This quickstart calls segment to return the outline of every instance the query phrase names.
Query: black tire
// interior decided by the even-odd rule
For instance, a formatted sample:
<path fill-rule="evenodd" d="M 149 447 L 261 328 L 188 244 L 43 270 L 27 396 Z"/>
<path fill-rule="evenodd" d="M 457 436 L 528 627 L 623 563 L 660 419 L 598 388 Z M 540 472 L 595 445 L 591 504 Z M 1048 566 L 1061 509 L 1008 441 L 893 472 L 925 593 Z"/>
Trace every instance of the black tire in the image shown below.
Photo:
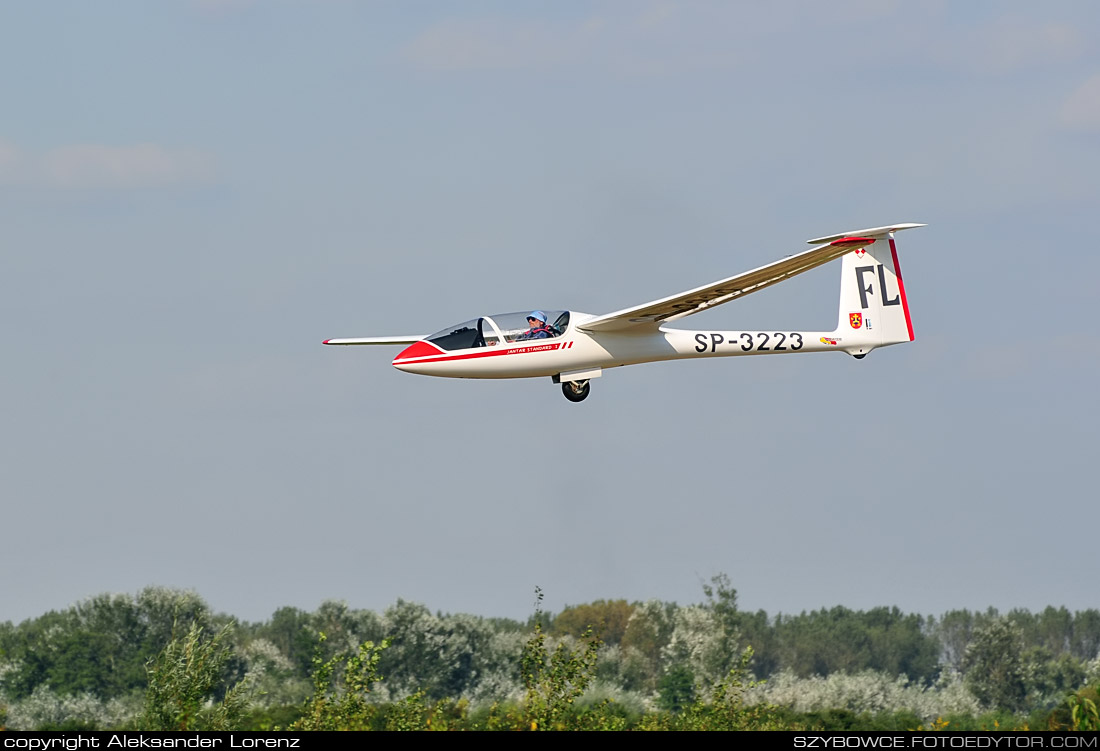
<path fill-rule="evenodd" d="M 568 400 L 572 402 L 581 402 L 589 395 L 590 389 L 590 381 L 584 381 L 572 382 L 570 381 L 562 382 L 562 389 L 563 393 Z"/>

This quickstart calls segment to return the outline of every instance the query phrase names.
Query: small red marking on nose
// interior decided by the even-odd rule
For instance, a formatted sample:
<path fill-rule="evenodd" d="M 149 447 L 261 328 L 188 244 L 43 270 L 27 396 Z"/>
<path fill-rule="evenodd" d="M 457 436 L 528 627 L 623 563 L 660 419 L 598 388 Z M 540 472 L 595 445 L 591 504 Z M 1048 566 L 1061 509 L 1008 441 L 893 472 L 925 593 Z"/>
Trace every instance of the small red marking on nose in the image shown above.
<path fill-rule="evenodd" d="M 446 352 L 437 346 L 424 341 L 419 341 L 404 349 L 394 360 L 394 364 L 410 358 L 416 358 L 436 355 Z"/>

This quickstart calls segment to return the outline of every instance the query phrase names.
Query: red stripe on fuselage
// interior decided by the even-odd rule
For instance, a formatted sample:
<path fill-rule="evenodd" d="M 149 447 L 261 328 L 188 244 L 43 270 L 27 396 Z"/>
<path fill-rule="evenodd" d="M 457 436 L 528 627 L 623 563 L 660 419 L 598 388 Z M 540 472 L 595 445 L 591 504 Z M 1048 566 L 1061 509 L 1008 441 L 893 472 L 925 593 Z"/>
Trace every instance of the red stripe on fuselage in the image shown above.
<path fill-rule="evenodd" d="M 393 365 L 416 364 L 471 359 L 557 350 L 562 348 L 566 343 L 551 343 L 553 344 L 530 345 L 515 347 L 493 347 L 475 352 L 461 351 L 455 354 L 445 354 L 441 356 L 433 356 L 436 352 L 424 353 L 428 356 L 419 357 L 415 356 L 405 357 L 406 353 L 413 349 L 417 345 L 414 345 L 403 352 L 393 361 Z"/>
<path fill-rule="evenodd" d="M 891 237 L 889 241 L 896 276 L 899 288 L 900 295 L 908 331 L 909 340 L 914 341 L 914 334 L 906 295 L 894 239 Z"/>

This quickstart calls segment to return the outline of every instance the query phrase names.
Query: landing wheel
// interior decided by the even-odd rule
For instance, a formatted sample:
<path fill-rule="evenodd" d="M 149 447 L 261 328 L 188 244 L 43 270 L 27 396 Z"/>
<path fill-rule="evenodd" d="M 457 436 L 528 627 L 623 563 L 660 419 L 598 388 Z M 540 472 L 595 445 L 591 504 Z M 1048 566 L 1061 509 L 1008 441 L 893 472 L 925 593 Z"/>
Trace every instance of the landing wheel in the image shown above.
<path fill-rule="evenodd" d="M 578 402 L 582 401 L 589 395 L 590 387 L 590 383 L 587 379 L 583 381 L 570 381 L 562 382 L 562 389 L 563 393 L 568 400 L 572 402 Z"/>

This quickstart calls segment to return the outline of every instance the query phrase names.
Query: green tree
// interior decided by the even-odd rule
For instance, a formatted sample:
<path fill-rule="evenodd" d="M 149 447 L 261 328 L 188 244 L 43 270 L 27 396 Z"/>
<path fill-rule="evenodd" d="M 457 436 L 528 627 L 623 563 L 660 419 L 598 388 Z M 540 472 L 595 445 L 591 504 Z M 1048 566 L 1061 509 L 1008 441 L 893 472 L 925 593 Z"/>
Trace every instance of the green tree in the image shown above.
<path fill-rule="evenodd" d="M 1100 713 L 1095 699 L 1077 694 L 1067 698 L 1066 704 L 1070 711 L 1071 728 L 1076 731 L 1090 731 L 1095 732 L 1100 731 Z M 1095 698 L 1096 693 L 1095 688 L 1092 692 Z"/>
<path fill-rule="evenodd" d="M 1073 627 L 1073 633 L 1071 641 L 1071 653 L 1080 659 L 1090 660 L 1095 659 L 1100 652 L 1100 611 L 1093 609 L 1075 612 Z"/>
<path fill-rule="evenodd" d="M 674 628 L 674 620 L 675 606 L 655 600 L 650 600 L 635 606 L 626 627 L 621 646 L 631 663 L 640 665 L 632 688 L 649 692 L 656 691 L 658 681 L 662 674 L 661 667 L 663 663 L 662 653 L 670 641 Z"/>
<path fill-rule="evenodd" d="M 483 682 L 518 684 L 518 664 L 522 642 L 522 632 L 511 632 L 505 623 L 503 633 L 488 619 L 466 614 L 433 614 L 423 605 L 399 600 L 386 610 L 382 622 L 391 645 L 382 658 L 381 668 L 387 677 L 386 685 L 391 695 L 406 695 L 420 690 L 431 700 L 475 695 L 480 692 Z"/>
<path fill-rule="evenodd" d="M 748 668 L 753 656 L 751 648 L 746 648 L 735 665 L 723 679 L 712 685 L 706 693 L 710 699 L 698 699 L 677 715 L 650 714 L 643 718 L 639 725 L 642 730 L 715 730 L 722 731 L 795 729 L 781 723 L 775 706 L 762 703 L 746 704 L 744 700 L 745 691 L 756 684 L 748 679 Z"/>
<path fill-rule="evenodd" d="M 1086 680 L 1086 671 L 1081 661 L 1066 652 L 1053 656 L 1047 649 L 1040 647 L 1033 647 L 1024 651 L 1023 658 L 1026 679 L 1025 683 L 1029 694 L 1033 693 L 1040 699 L 1059 699 L 1084 685 Z"/>
<path fill-rule="evenodd" d="M 859 615 L 868 633 L 870 649 L 861 668 L 883 672 L 893 676 L 904 675 L 911 681 L 931 685 L 938 675 L 940 646 L 936 638 L 929 633 L 930 629 L 924 618 L 916 614 L 904 614 L 897 608 L 876 607 Z"/>
<path fill-rule="evenodd" d="M 567 607 L 555 617 L 550 633 L 555 636 L 569 635 L 578 638 L 587 631 L 592 630 L 604 644 L 617 645 L 621 643 L 635 607 L 624 600 L 598 600 L 588 604 Z"/>
<path fill-rule="evenodd" d="M 202 627 L 193 622 L 186 636 L 172 640 L 148 667 L 149 683 L 146 693 L 144 710 L 138 721 L 139 728 L 146 730 L 230 730 L 236 728 L 247 705 L 246 682 L 239 682 L 230 687 L 226 685 L 224 673 L 232 655 L 228 642 L 233 628 L 227 625 L 211 638 L 206 638 Z M 214 703 L 220 693 L 220 701 Z"/>
<path fill-rule="evenodd" d="M 1037 617 L 1037 635 L 1036 645 L 1047 650 L 1050 654 L 1057 656 L 1070 651 L 1073 637 L 1074 616 L 1064 607 L 1056 608 L 1048 606 Z"/>
<path fill-rule="evenodd" d="M 707 606 L 716 616 L 728 636 L 740 636 L 741 616 L 737 606 L 737 591 L 733 587 L 727 574 L 719 573 L 711 578 L 710 584 L 703 583 L 702 587 L 704 594 L 707 599 Z"/>
<path fill-rule="evenodd" d="M 1049 730 L 1100 731 L 1100 712 L 1097 707 L 1100 702 L 1100 695 L 1096 687 L 1090 686 L 1068 695 L 1062 704 L 1051 711 L 1047 718 L 1046 724 Z"/>
<path fill-rule="evenodd" d="M 322 657 L 321 648 L 326 640 L 325 634 L 321 633 L 314 661 L 313 682 L 314 694 L 304 705 L 300 719 L 290 726 L 290 730 L 368 730 L 379 706 L 370 701 L 373 686 L 384 678 L 378 673 L 380 658 L 389 645 L 386 639 L 377 646 L 371 641 L 362 643 L 354 655 L 344 652 L 326 660 Z"/>
<path fill-rule="evenodd" d="M 951 671 L 961 674 L 963 659 L 967 648 L 972 638 L 975 627 L 974 616 L 968 609 L 950 611 L 944 614 L 940 618 L 933 626 L 934 632 L 940 644 L 941 650 L 940 658 L 943 665 Z"/>
<path fill-rule="evenodd" d="M 318 631 L 313 625 L 310 614 L 295 607 L 283 607 L 276 610 L 269 622 L 257 630 L 257 635 L 261 638 L 265 638 L 277 647 L 291 662 L 303 677 L 308 675 L 312 667 L 312 659 L 317 642 L 316 636 Z"/>
<path fill-rule="evenodd" d="M 525 645 L 521 659 L 521 673 L 525 689 L 524 708 L 525 725 L 532 730 L 562 729 L 562 720 L 595 677 L 600 640 L 587 631 L 582 635 L 579 647 L 574 649 L 563 640 L 551 653 L 547 645 L 547 637 L 541 625 L 541 611 L 542 591 L 536 588 L 536 607 L 534 633 Z"/>
<path fill-rule="evenodd" d="M 662 660 L 665 665 L 684 665 L 689 668 L 703 689 L 719 680 L 727 674 L 736 655 L 736 643 L 730 642 L 716 615 L 708 608 L 701 606 L 679 607 L 674 614 L 674 628 L 668 643 L 662 650 Z"/>
<path fill-rule="evenodd" d="M 30 696 L 38 686 L 45 685 L 62 697 L 88 693 L 103 699 L 118 697 L 142 690 L 147 680 L 145 665 L 172 639 L 177 622 L 182 629 L 193 623 L 208 627 L 211 619 L 205 603 L 193 593 L 150 586 L 135 596 L 104 594 L 89 598 L 63 611 L 53 611 L 24 623 L 6 635 L 4 648 L 13 667 L 3 674 L 0 686 L 10 698 L 19 699 Z"/>
<path fill-rule="evenodd" d="M 928 631 L 921 615 L 904 615 L 896 608 L 875 608 L 869 611 L 854 611 L 840 607 L 792 616 L 778 616 L 775 623 L 777 647 L 780 665 L 804 678 L 814 675 L 826 676 L 835 672 L 856 673 L 868 670 L 884 672 L 893 676 L 904 674 L 911 680 L 932 684 L 938 673 L 939 642 Z"/>
<path fill-rule="evenodd" d="M 659 698 L 657 704 L 661 709 L 674 713 L 678 713 L 695 701 L 694 675 L 688 666 L 682 664 L 671 667 L 665 674 L 658 683 Z"/>
<path fill-rule="evenodd" d="M 742 642 L 753 649 L 753 673 L 758 677 L 764 678 L 779 670 L 781 666 L 781 656 L 776 631 L 767 613 L 761 609 L 754 613 L 742 612 L 738 615 L 742 634 Z"/>
<path fill-rule="evenodd" d="M 962 666 L 966 686 L 979 701 L 988 706 L 1013 712 L 1023 709 L 1027 693 L 1023 638 L 1019 627 L 1002 617 L 977 630 L 964 656 Z"/>

